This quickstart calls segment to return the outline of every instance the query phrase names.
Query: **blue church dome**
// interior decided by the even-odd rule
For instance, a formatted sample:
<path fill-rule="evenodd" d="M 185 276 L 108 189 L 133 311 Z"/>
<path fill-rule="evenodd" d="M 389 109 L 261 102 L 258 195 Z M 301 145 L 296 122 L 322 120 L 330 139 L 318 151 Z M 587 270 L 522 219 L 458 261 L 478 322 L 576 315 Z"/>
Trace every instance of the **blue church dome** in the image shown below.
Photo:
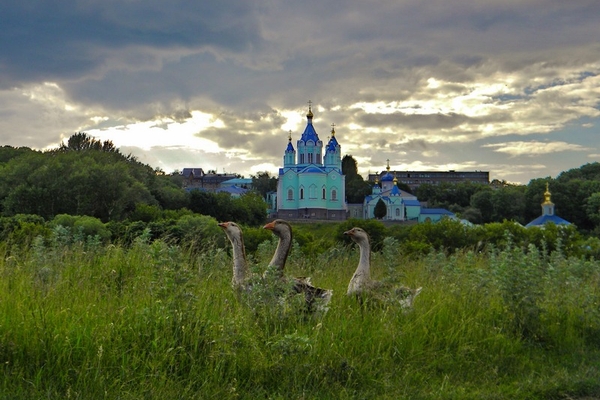
<path fill-rule="evenodd" d="M 526 225 L 526 227 L 538 226 L 542 226 L 550 222 L 554 223 L 556 225 L 570 225 L 571 223 L 567 221 L 562 218 L 555 215 L 543 215 L 538 217 Z"/>
<path fill-rule="evenodd" d="M 381 181 L 393 181 L 394 177 L 391 173 L 387 172 L 381 179 Z"/>
<path fill-rule="evenodd" d="M 307 125 L 302 135 L 300 140 L 305 142 L 312 141 L 316 144 L 319 140 L 319 138 L 312 124 L 313 115 L 310 105 L 309 107 L 309 111 L 307 115 Z"/>
<path fill-rule="evenodd" d="M 327 145 L 326 150 L 328 152 L 335 152 L 338 145 L 339 145 L 335 136 L 332 136 Z M 334 133 L 333 130 L 332 133 Z"/>

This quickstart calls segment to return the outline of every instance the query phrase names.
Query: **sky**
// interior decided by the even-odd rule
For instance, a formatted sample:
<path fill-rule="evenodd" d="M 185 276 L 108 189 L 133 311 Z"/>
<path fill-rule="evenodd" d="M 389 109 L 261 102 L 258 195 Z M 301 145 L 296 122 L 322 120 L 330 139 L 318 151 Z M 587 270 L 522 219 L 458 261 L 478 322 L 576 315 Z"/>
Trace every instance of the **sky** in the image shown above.
<path fill-rule="evenodd" d="M 322 141 L 326 142 L 333 125 L 344 155 L 353 155 L 363 176 L 384 170 L 388 159 L 392 170 L 489 171 L 490 178 L 525 184 L 534 178 L 554 177 L 567 170 L 600 160 L 600 1 L 591 0 L 343 0 L 293 2 L 280 0 L 222 0 L 215 2 L 172 0 L 34 0 L 17 2 L 0 0 L 0 144 L 42 150 L 55 148 L 79 131 L 102 141 L 109 140 L 125 154 L 135 155 L 139 161 L 168 173 L 190 167 L 240 174 L 246 177 L 265 171 L 276 176 L 291 132 L 294 147 L 305 127 L 309 100 L 314 114 L 313 124 Z"/>

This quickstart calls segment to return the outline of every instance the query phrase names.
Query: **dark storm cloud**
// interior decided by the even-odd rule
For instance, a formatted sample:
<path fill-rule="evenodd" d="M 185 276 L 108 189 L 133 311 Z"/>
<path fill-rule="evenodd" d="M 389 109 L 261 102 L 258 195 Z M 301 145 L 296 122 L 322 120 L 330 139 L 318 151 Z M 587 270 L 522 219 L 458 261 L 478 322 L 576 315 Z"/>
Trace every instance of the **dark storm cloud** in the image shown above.
<path fill-rule="evenodd" d="M 599 31 L 600 2 L 596 0 L 453 0 L 305 1 L 301 2 L 224 0 L 217 2 L 113 0 L 17 1 L 0 0 L 0 133 L 5 143 L 43 148 L 79 130 L 115 130 L 115 139 L 129 135 L 139 121 L 156 121 L 152 129 L 157 137 L 180 123 L 193 134 L 216 142 L 221 150 L 181 148 L 176 135 L 163 149 L 140 143 L 150 159 L 170 164 L 181 159 L 190 165 L 220 169 L 219 162 L 240 173 L 256 160 L 278 167 L 288 138 L 282 127 L 291 109 L 305 117 L 308 99 L 313 101 L 316 129 L 324 142 L 334 122 L 343 153 L 350 150 L 368 166 L 367 158 L 411 165 L 486 165 L 490 159 L 499 170 L 506 155 L 480 145 L 499 135 L 518 135 L 521 142 L 524 135 L 545 135 L 583 117 L 597 118 L 598 79 L 600 54 Z M 192 114 L 198 111 L 223 122 L 204 127 Z M 552 141 L 565 142 L 581 137 L 580 131 L 565 138 L 558 135 Z M 306 125 L 304 119 L 293 132 L 293 145 Z M 388 108 L 383 115 L 373 111 L 372 104 Z"/>
<path fill-rule="evenodd" d="M 375 127 L 392 127 L 396 126 L 408 129 L 450 129 L 469 122 L 470 118 L 466 116 L 454 113 L 444 114 L 406 114 L 397 112 L 392 114 L 366 114 L 361 117 L 360 121 L 364 126 Z"/>
<path fill-rule="evenodd" d="M 39 1 L 15 2 L 2 6 L 0 13 L 0 24 L 2 31 L 0 42 L 0 76 L 5 85 L 32 80 L 75 79 L 103 65 L 113 51 L 130 48 L 139 48 L 139 57 L 149 50 L 171 49 L 194 49 L 204 46 L 212 46 L 233 51 L 239 51 L 260 40 L 255 11 L 248 3 L 228 0 L 216 2 L 160 1 L 113 1 L 109 0 L 93 1 Z M 144 62 L 142 58 L 125 62 L 133 64 Z"/>

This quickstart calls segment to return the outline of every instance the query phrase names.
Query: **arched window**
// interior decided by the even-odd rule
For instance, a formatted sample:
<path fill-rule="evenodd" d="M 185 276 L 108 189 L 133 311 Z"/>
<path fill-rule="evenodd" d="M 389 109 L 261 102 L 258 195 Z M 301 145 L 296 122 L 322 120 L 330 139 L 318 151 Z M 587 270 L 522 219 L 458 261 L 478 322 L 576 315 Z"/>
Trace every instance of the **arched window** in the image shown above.
<path fill-rule="evenodd" d="M 310 153 L 308 155 L 308 163 L 313 163 L 313 155 L 314 154 Z"/>
<path fill-rule="evenodd" d="M 292 189 L 288 189 L 287 196 L 287 200 L 293 200 L 293 191 Z"/>
<path fill-rule="evenodd" d="M 317 164 L 322 164 L 321 154 L 319 152 L 317 155 Z"/>
<path fill-rule="evenodd" d="M 304 188 L 300 188 L 300 198 L 301 200 L 304 199 Z"/>
<path fill-rule="evenodd" d="M 396 217 L 399 217 L 400 215 L 400 209 L 398 208 L 395 209 L 396 213 Z"/>
<path fill-rule="evenodd" d="M 331 194 L 331 200 L 333 201 L 337 201 L 337 191 L 336 189 L 332 189 Z"/>
<path fill-rule="evenodd" d="M 322 190 L 322 199 L 325 200 L 326 198 L 326 190 L 324 187 Z"/>

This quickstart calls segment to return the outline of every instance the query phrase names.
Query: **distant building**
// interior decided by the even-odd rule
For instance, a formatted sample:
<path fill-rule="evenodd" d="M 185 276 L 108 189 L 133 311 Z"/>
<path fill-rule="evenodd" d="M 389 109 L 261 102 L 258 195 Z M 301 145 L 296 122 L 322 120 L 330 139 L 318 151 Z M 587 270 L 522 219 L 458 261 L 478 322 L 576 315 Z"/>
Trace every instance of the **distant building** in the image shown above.
<path fill-rule="evenodd" d="M 201 188 L 210 191 L 214 191 L 220 187 L 222 182 L 237 178 L 237 174 L 231 174 L 205 173 L 202 168 L 184 168 L 181 173 L 184 178 L 184 182 L 183 184 L 185 189 L 190 190 L 194 188 Z"/>
<path fill-rule="evenodd" d="M 389 221 L 409 223 L 426 222 L 435 222 L 445 217 L 456 218 L 453 213 L 444 209 L 431 209 L 423 207 L 416 196 L 400 189 L 398 186 L 398 179 L 390 172 L 389 161 L 388 162 L 386 173 L 381 177 L 381 182 L 376 178 L 371 194 L 365 197 L 363 204 L 354 204 L 348 205 L 349 215 L 350 218 L 366 219 L 375 219 L 375 207 L 380 200 L 385 204 L 387 212 L 383 220 Z"/>
<path fill-rule="evenodd" d="M 383 171 L 378 174 L 369 174 L 368 180 L 374 182 L 377 180 L 381 180 L 384 175 L 391 172 L 398 180 L 398 182 L 406 184 L 414 191 L 422 184 L 438 185 L 442 183 L 457 183 L 468 182 L 484 184 L 489 184 L 489 171 L 460 171 L 450 170 L 448 171 Z"/>
<path fill-rule="evenodd" d="M 532 221 L 526 225 L 527 228 L 537 226 L 542 227 L 546 224 L 551 222 L 557 225 L 570 225 L 571 223 L 567 221 L 562 218 L 555 215 L 555 210 L 554 203 L 551 202 L 551 194 L 549 190 L 549 186 L 546 182 L 546 190 L 544 194 L 544 202 L 541 204 L 542 208 L 542 215 Z"/>
<path fill-rule="evenodd" d="M 220 185 L 222 187 L 234 186 L 246 189 L 251 189 L 252 187 L 252 179 L 250 178 L 234 178 L 221 182 Z"/>
<path fill-rule="evenodd" d="M 347 209 L 345 199 L 345 177 L 342 173 L 341 164 L 341 147 L 335 136 L 335 128 L 331 129 L 331 136 L 325 145 L 320 139 L 313 125 L 313 115 L 310 103 L 307 115 L 307 125 L 300 139 L 296 142 L 297 152 L 292 143 L 291 131 L 289 136 L 283 159 L 283 167 L 279 169 L 276 203 L 276 214 L 278 218 L 291 219 L 298 219 L 309 218 L 331 220 L 346 220 Z"/>

